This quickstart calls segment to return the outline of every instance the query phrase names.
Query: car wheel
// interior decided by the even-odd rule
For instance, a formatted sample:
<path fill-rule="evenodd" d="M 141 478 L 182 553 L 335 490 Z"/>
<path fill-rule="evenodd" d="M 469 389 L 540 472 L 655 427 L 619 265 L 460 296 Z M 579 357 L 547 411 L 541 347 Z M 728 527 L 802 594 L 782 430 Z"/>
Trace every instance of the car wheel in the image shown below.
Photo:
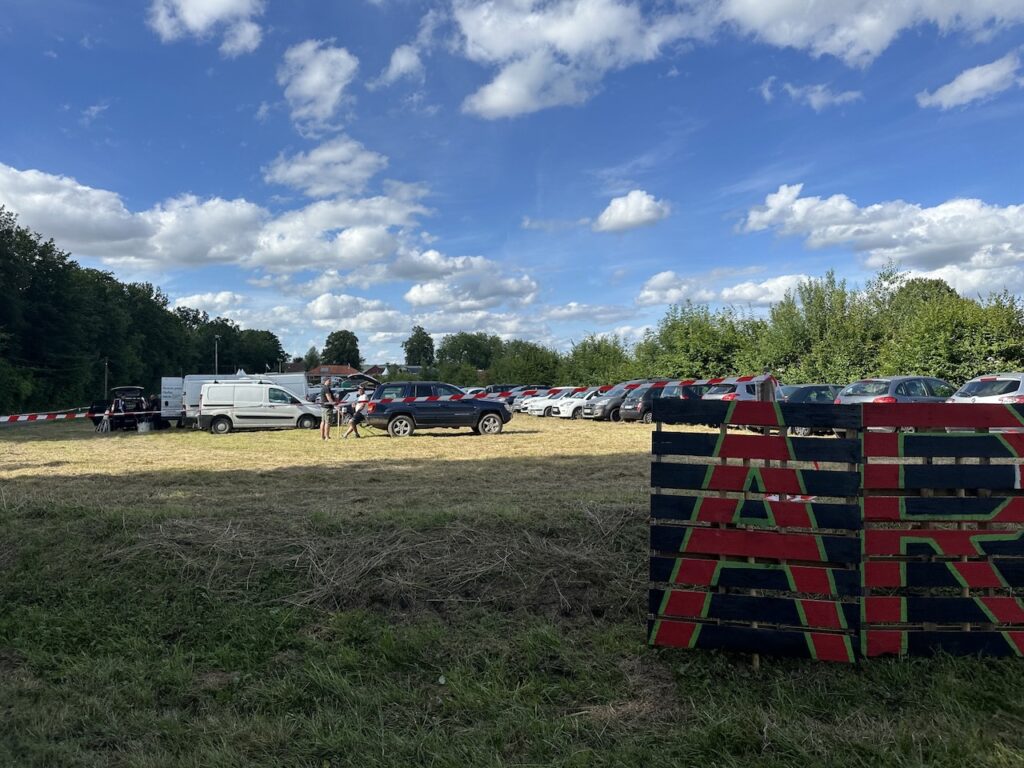
<path fill-rule="evenodd" d="M 581 408 L 575 408 L 571 413 L 570 419 L 574 420 L 578 420 L 581 416 Z"/>
<path fill-rule="evenodd" d="M 609 417 L 610 422 L 619 422 L 621 419 L 620 408 L 615 408 L 610 412 Z"/>
<path fill-rule="evenodd" d="M 503 428 L 503 423 L 501 418 L 498 414 L 492 413 L 484 413 L 481 417 L 474 431 L 478 434 L 491 435 L 495 435 L 500 434 Z"/>
<path fill-rule="evenodd" d="M 300 429 L 313 429 L 316 425 L 316 419 L 311 415 L 306 414 L 298 419 L 297 426 Z"/>
<path fill-rule="evenodd" d="M 643 414 L 642 418 L 642 422 L 646 424 L 652 423 L 653 419 L 653 415 L 651 411 L 648 411 Z"/>
<path fill-rule="evenodd" d="M 224 435 L 230 433 L 233 427 L 231 420 L 226 417 L 217 417 L 211 424 L 210 430 L 212 434 Z"/>
<path fill-rule="evenodd" d="M 411 417 L 406 415 L 399 415 L 392 418 L 388 424 L 388 432 L 391 437 L 407 437 L 412 435 L 415 430 L 415 426 Z"/>
<path fill-rule="evenodd" d="M 552 407 L 548 407 L 544 409 L 543 416 L 546 417 L 551 417 L 552 413 Z"/>

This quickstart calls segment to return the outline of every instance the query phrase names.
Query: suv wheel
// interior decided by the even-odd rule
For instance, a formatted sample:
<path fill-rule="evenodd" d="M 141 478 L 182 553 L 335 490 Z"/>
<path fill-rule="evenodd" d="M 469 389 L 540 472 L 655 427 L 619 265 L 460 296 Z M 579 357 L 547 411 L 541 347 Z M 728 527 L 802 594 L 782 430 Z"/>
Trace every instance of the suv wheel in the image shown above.
<path fill-rule="evenodd" d="M 232 430 L 232 425 L 231 420 L 227 417 L 221 416 L 213 420 L 211 424 L 210 430 L 212 434 L 224 435 L 230 433 Z"/>
<path fill-rule="evenodd" d="M 306 414 L 298 419 L 297 426 L 300 429 L 313 429 L 316 425 L 316 419 L 311 415 Z"/>
<path fill-rule="evenodd" d="M 619 422 L 621 419 L 620 408 L 614 408 L 609 415 L 609 421 L 614 422 Z"/>
<path fill-rule="evenodd" d="M 412 435 L 415 430 L 415 426 L 411 417 L 406 415 L 399 415 L 392 418 L 387 425 L 388 432 L 391 437 L 407 437 Z"/>
<path fill-rule="evenodd" d="M 495 413 L 484 413 L 481 417 L 474 431 L 478 434 L 491 435 L 495 435 L 500 434 L 503 428 L 503 422 L 500 416 Z"/>
<path fill-rule="evenodd" d="M 653 419 L 652 412 L 649 410 L 643 414 L 642 419 L 642 423 L 648 424 L 652 423 Z"/>

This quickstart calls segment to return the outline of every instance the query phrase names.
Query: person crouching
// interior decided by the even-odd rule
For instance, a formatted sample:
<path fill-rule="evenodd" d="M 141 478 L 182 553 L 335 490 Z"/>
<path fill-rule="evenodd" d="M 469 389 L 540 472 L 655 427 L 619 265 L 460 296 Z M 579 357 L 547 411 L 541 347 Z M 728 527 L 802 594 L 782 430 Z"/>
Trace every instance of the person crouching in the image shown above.
<path fill-rule="evenodd" d="M 360 437 L 358 426 L 366 420 L 365 412 L 367 403 L 369 399 L 364 386 L 360 385 L 357 390 L 357 397 L 355 402 L 352 416 L 350 420 L 348 429 L 342 437 L 347 438 L 353 433 L 357 439 Z"/>

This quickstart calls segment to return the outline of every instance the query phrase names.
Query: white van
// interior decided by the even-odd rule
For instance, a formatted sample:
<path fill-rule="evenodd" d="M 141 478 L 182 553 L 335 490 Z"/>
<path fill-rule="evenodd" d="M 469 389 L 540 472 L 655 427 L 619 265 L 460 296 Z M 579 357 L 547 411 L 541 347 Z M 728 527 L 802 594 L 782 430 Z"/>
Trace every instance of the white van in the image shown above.
<path fill-rule="evenodd" d="M 284 388 L 275 384 L 242 381 L 204 384 L 201 389 L 198 419 L 199 429 L 208 429 L 214 434 L 226 434 L 235 429 L 260 428 L 296 428 L 311 429 L 319 425 L 320 411 L 318 406 L 300 399 Z"/>

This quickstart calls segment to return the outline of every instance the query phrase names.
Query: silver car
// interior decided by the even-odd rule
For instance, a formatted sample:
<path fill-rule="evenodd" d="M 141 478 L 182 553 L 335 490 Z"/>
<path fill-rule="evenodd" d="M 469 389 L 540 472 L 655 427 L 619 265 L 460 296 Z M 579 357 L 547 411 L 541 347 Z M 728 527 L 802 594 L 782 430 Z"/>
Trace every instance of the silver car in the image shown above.
<path fill-rule="evenodd" d="M 835 400 L 835 404 L 888 403 L 943 403 L 954 394 L 955 388 L 947 382 L 938 378 L 919 376 L 896 376 L 865 379 L 853 383 L 841 390 Z"/>
<path fill-rule="evenodd" d="M 992 374 L 975 378 L 965 384 L 947 400 L 951 403 L 971 403 L 1024 404 L 1024 373 L 1019 372 Z"/>

